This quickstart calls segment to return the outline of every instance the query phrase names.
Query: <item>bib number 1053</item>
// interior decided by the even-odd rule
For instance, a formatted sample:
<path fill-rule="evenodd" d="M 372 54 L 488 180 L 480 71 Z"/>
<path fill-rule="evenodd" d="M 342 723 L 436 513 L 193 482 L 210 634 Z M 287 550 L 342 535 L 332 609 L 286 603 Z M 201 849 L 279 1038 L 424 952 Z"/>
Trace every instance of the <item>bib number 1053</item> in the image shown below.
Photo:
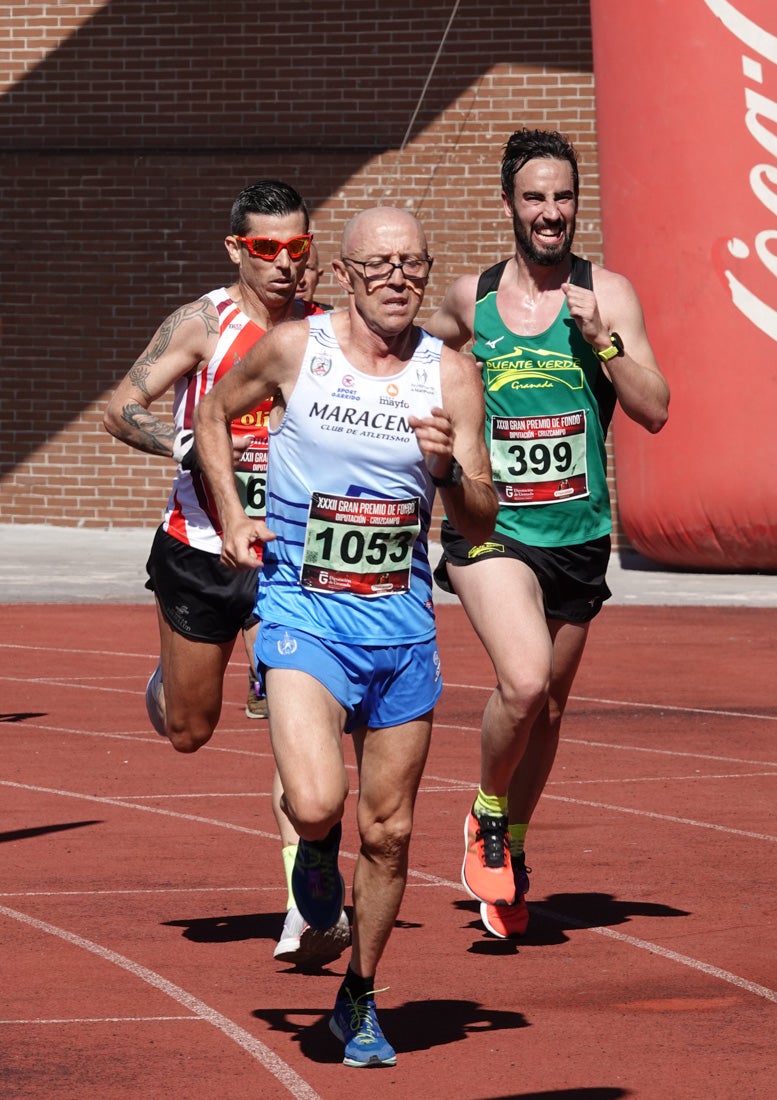
<path fill-rule="evenodd" d="M 413 545 L 420 529 L 420 498 L 386 500 L 313 493 L 307 523 L 301 578 L 302 586 L 308 589 L 329 592 L 339 591 L 372 598 L 404 592 L 409 589 Z"/>

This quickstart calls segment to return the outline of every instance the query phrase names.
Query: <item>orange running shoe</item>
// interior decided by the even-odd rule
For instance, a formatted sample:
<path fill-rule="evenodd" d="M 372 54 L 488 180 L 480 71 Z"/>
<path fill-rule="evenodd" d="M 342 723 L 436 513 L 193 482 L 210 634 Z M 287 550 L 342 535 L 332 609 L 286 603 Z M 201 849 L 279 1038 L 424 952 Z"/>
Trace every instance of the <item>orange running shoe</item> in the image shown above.
<path fill-rule="evenodd" d="M 512 904 L 516 894 L 510 857 L 508 834 L 508 818 L 502 815 L 495 816 L 485 815 L 475 817 L 474 808 L 467 815 L 464 826 L 465 852 L 461 875 L 463 884 L 468 893 L 476 900 L 492 904 Z"/>
<path fill-rule="evenodd" d="M 480 906 L 480 917 L 487 930 L 499 938 L 505 938 L 518 937 L 524 935 L 528 926 L 529 914 L 524 898 L 519 896 L 513 905 L 495 905 L 482 902 Z"/>
<path fill-rule="evenodd" d="M 525 934 L 528 925 L 529 915 L 524 896 L 529 890 L 529 876 L 531 869 L 526 867 L 524 854 L 511 858 L 516 895 L 512 905 L 497 905 L 481 903 L 480 910 L 481 919 L 487 930 L 499 938 L 519 937 Z"/>

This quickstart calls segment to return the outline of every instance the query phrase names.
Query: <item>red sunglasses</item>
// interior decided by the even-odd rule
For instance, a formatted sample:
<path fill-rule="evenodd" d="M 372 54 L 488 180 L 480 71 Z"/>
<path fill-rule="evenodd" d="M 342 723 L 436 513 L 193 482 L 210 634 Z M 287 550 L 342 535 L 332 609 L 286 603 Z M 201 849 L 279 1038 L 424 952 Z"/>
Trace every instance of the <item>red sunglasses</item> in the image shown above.
<path fill-rule="evenodd" d="M 251 238 L 235 235 L 235 239 L 246 246 L 249 253 L 253 256 L 268 261 L 272 261 L 286 248 L 291 259 L 295 260 L 299 259 L 309 251 L 313 236 L 312 232 L 296 236 L 286 241 L 279 241 L 273 238 L 261 237 Z"/>

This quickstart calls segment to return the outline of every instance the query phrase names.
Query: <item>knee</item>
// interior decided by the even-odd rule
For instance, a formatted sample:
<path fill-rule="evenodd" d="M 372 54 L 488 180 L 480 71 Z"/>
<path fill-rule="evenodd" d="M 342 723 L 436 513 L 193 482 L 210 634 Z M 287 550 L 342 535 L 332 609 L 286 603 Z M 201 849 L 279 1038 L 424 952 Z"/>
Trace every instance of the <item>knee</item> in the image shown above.
<path fill-rule="evenodd" d="M 286 814 L 298 835 L 307 840 L 322 840 L 343 817 L 346 792 L 309 791 L 294 793 L 284 792 L 281 798 L 281 807 Z"/>
<path fill-rule="evenodd" d="M 376 820 L 365 826 L 361 832 L 361 851 L 371 861 L 398 867 L 405 865 L 411 837 L 412 821 L 409 816 L 399 815 L 387 820 Z"/>
<path fill-rule="evenodd" d="M 213 727 L 209 725 L 196 726 L 192 725 L 180 726 L 175 726 L 167 722 L 167 735 L 175 750 L 180 753 L 187 754 L 194 753 L 209 741 L 213 733 Z"/>
<path fill-rule="evenodd" d="M 522 671 L 520 675 L 500 679 L 497 690 L 503 706 L 510 716 L 517 722 L 534 717 L 547 702 L 550 685 L 550 671 L 541 669 Z"/>

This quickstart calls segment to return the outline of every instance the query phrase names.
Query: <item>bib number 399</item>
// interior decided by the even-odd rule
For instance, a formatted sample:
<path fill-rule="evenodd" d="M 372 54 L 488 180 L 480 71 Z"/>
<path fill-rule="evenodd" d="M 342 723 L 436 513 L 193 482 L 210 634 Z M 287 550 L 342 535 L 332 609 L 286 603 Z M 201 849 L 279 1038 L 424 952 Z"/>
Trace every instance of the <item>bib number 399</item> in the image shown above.
<path fill-rule="evenodd" d="M 492 417 L 491 453 L 493 480 L 501 503 L 512 506 L 555 503 L 588 495 L 586 448 L 586 414 L 584 409 L 559 415 L 530 417 Z"/>

